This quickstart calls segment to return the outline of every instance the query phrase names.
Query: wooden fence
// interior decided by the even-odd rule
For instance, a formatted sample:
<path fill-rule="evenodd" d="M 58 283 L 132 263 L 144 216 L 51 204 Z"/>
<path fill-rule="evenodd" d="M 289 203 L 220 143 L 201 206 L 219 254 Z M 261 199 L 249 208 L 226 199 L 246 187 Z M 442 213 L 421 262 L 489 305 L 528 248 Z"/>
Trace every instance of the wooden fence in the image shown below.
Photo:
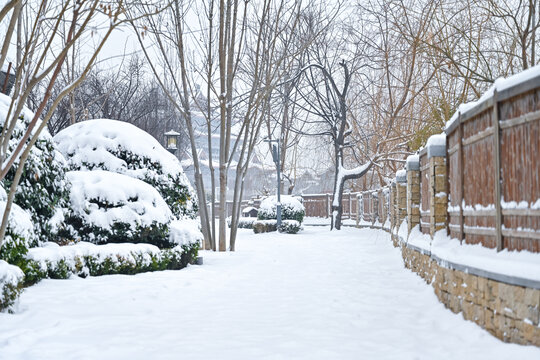
<path fill-rule="evenodd" d="M 304 206 L 306 210 L 306 216 L 311 217 L 317 217 L 326 218 L 330 217 L 332 211 L 331 207 L 333 199 L 331 194 L 307 194 L 302 196 Z M 342 202 L 343 212 L 342 218 L 346 219 L 356 219 L 358 203 L 357 193 L 348 192 L 343 194 Z"/>
<path fill-rule="evenodd" d="M 540 76 L 493 93 L 493 95 L 465 112 L 459 113 L 456 120 L 446 129 L 449 182 L 449 231 L 451 236 L 472 244 L 478 243 L 491 248 L 540 252 L 540 141 Z"/>

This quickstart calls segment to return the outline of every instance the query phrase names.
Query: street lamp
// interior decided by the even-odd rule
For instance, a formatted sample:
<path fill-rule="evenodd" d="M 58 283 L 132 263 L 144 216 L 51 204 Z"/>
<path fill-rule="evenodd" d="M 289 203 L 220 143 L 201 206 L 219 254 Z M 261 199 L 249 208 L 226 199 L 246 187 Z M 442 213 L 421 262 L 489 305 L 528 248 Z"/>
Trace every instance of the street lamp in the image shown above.
<path fill-rule="evenodd" d="M 165 135 L 166 149 L 173 154 L 177 151 L 178 147 L 177 146 L 180 133 L 177 132 L 173 130 L 170 130 L 163 135 Z"/>
<path fill-rule="evenodd" d="M 273 160 L 276 166 L 277 174 L 277 207 L 276 211 L 277 219 L 277 226 L 279 227 L 281 224 L 281 205 L 280 192 L 281 184 L 280 161 L 280 139 L 274 140 L 270 139 L 266 138 L 268 139 L 264 139 L 264 142 L 273 143 L 277 143 L 272 146 L 272 154 Z"/>

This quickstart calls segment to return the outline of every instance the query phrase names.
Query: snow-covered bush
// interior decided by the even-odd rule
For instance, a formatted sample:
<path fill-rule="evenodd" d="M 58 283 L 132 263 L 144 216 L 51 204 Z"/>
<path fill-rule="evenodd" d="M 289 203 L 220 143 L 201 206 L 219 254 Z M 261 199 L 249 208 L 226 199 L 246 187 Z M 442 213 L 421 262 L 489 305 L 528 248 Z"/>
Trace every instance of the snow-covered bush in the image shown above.
<path fill-rule="evenodd" d="M 86 242 L 81 242 L 73 245 L 59 246 L 54 243 L 46 243 L 42 247 L 30 249 L 27 256 L 29 260 L 37 264 L 40 273 L 49 278 L 64 279 L 74 275 L 82 277 L 115 274 L 134 274 L 142 272 L 165 270 L 177 270 L 194 263 L 197 257 L 199 246 L 197 242 L 181 244 L 170 249 L 161 250 L 156 246 L 148 244 L 134 244 L 130 243 L 98 245 Z"/>
<path fill-rule="evenodd" d="M 187 178 L 178 159 L 161 146 L 159 142 L 146 132 L 128 123 L 109 119 L 95 119 L 81 122 L 73 125 L 59 132 L 54 138 L 60 151 L 65 157 L 71 170 L 90 170 L 101 169 L 126 175 L 143 181 L 155 187 L 169 206 L 173 214 L 179 218 L 195 218 L 197 209 L 196 195 Z"/>
<path fill-rule="evenodd" d="M 261 233 L 277 231 L 277 220 L 258 220 L 253 223 L 253 227 L 254 233 Z"/>
<path fill-rule="evenodd" d="M 281 212 L 283 220 L 295 220 L 302 224 L 305 214 L 305 209 L 303 205 L 300 200 L 295 197 L 291 196 L 281 196 Z M 262 220 L 277 219 L 277 196 L 270 196 L 263 200 L 261 203 L 258 214 L 258 219 Z"/>
<path fill-rule="evenodd" d="M 5 260 L 0 260 L 0 312 L 10 308 L 18 297 L 22 289 L 22 283 L 24 275 L 21 269 L 16 266 L 8 264 Z"/>
<path fill-rule="evenodd" d="M 253 226 L 254 222 L 258 219 L 255 217 L 240 217 L 238 220 L 238 228 L 251 229 L 253 229 Z M 228 217 L 227 220 L 228 227 L 230 228 L 232 219 L 231 217 Z"/>
<path fill-rule="evenodd" d="M 57 150 L 50 134 L 44 128 L 25 162 L 24 168 L 15 196 L 14 202 L 24 209 L 30 212 L 37 240 L 44 238 L 55 240 L 69 198 L 69 188 L 65 178 L 66 163 L 62 155 Z M 28 123 L 33 119 L 34 114 L 25 107 L 22 112 L 21 116 L 15 127 L 12 138 L 9 143 L 8 155 L 14 150 L 25 131 Z M 2 130 L 11 100 L 12 99 L 0 93 L 0 131 Z M 18 164 L 18 160 L 1 182 L 5 190 L 11 187 Z"/>
<path fill-rule="evenodd" d="M 281 224 L 278 228 L 278 231 L 283 233 L 294 234 L 298 233 L 302 228 L 301 224 L 298 221 L 294 220 L 283 220 Z"/>
<path fill-rule="evenodd" d="M 124 175 L 102 170 L 93 171 L 76 171 L 68 172 L 67 176 L 73 187 L 70 196 L 70 211 L 65 221 L 73 239 L 87 241 L 97 244 L 127 242 L 137 243 L 141 242 L 153 244 L 161 248 L 169 248 L 176 245 L 175 240 L 169 236 L 169 225 L 173 217 L 169 208 L 157 190 L 143 181 Z"/>
<path fill-rule="evenodd" d="M 20 268 L 25 272 L 29 270 L 27 262 L 25 258 L 29 248 L 32 244 L 36 243 L 36 238 L 32 222 L 30 213 L 24 210 L 16 204 L 13 204 L 9 215 L 6 233 L 0 251 L 0 260 L 4 260 L 7 262 Z M 0 214 L 3 215 L 5 210 L 6 204 L 5 200 L 0 200 Z M 0 199 L 5 199 L 5 193 L 0 187 Z"/>

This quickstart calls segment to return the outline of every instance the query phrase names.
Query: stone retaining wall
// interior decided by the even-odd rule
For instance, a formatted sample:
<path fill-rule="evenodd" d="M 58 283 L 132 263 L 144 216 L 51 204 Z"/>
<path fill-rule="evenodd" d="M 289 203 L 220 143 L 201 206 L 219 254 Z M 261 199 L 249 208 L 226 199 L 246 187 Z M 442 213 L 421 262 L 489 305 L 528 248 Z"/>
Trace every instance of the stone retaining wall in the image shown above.
<path fill-rule="evenodd" d="M 464 318 L 474 322 L 498 338 L 506 342 L 540 346 L 540 329 L 539 325 L 540 307 L 540 290 L 519 286 L 512 285 L 459 271 L 442 266 L 428 255 L 407 247 L 402 244 L 401 248 L 405 266 L 415 272 L 432 285 L 439 300 L 455 313 L 461 312 Z"/>

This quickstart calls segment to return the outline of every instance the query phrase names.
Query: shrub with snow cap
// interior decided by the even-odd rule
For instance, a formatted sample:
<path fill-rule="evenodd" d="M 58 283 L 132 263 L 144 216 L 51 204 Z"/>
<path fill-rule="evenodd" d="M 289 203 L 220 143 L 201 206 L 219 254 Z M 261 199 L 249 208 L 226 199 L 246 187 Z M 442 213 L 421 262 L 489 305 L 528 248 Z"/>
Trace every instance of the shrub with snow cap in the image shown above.
<path fill-rule="evenodd" d="M 124 242 L 140 243 L 141 242 L 153 244 L 161 248 L 174 247 L 175 241 L 169 237 L 169 225 L 173 217 L 169 208 L 157 190 L 143 181 L 124 175 L 102 170 L 93 171 L 73 171 L 66 174 L 73 186 L 70 197 L 71 208 L 65 223 L 70 226 L 71 236 L 78 240 L 88 241 L 96 244 Z"/>
<path fill-rule="evenodd" d="M 173 214 L 179 218 L 187 217 L 192 218 L 196 217 L 197 206 L 196 195 L 187 178 L 178 159 L 162 147 L 160 143 L 149 134 L 133 125 L 125 122 L 106 119 L 95 119 L 81 122 L 73 125 L 59 132 L 54 138 L 60 151 L 66 158 L 71 170 L 91 170 L 100 169 L 126 175 L 143 181 L 155 187 L 169 206 Z"/>
<path fill-rule="evenodd" d="M 284 195 L 285 196 L 281 196 L 281 212 L 283 220 L 295 220 L 302 224 L 305 214 L 305 209 L 302 203 L 296 197 Z M 277 219 L 277 196 L 270 196 L 263 200 L 261 203 L 258 214 L 258 219 L 262 220 Z"/>
<path fill-rule="evenodd" d="M 0 311 L 8 309 L 15 301 L 19 295 L 22 290 L 22 283 L 24 275 L 21 269 L 16 266 L 8 264 L 5 260 L 0 260 Z"/>
<path fill-rule="evenodd" d="M 15 194 L 14 202 L 24 209 L 30 212 L 37 239 L 45 238 L 56 240 L 58 229 L 62 222 L 69 196 L 69 187 L 65 178 L 66 163 L 62 155 L 58 152 L 50 134 L 45 128 L 39 136 L 25 163 L 23 172 Z M 19 120 L 16 125 L 8 147 L 8 155 L 14 150 L 27 127 L 28 123 L 33 119 L 34 115 L 28 108 L 24 107 Z M 3 128 L 11 101 L 10 97 L 0 94 L 0 130 Z M 2 185 L 6 190 L 11 187 L 18 165 L 18 159 L 2 181 Z"/>
<path fill-rule="evenodd" d="M 25 257 L 31 244 L 35 243 L 36 239 L 30 213 L 24 210 L 14 203 L 9 214 L 8 223 L 5 236 L 0 249 L 0 259 L 17 266 L 24 270 L 26 265 Z M 0 200 L 0 214 L 3 215 L 5 210 L 6 204 L 5 200 Z"/>

